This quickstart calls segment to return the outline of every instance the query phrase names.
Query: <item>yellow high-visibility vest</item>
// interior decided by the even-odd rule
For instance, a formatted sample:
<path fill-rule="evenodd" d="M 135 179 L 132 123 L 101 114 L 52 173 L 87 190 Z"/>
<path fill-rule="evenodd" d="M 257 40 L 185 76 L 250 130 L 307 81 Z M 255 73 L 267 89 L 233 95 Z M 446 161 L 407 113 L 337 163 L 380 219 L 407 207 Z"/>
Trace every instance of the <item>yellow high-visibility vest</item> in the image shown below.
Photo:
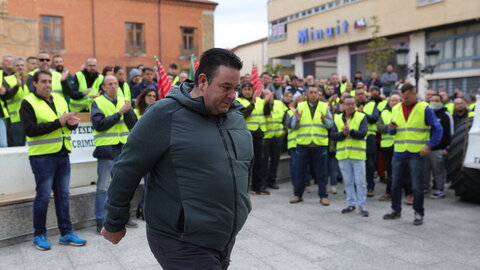
<path fill-rule="evenodd" d="M 336 156 L 337 160 L 351 159 L 362 160 L 366 160 L 366 138 L 359 139 L 355 139 L 348 135 L 343 141 L 337 141 Z M 359 130 L 361 123 L 365 117 L 365 114 L 361 112 L 355 112 L 349 123 L 350 130 Z M 338 132 L 342 132 L 342 130 L 345 124 L 342 118 L 343 114 L 335 114 L 334 121 Z"/>
<path fill-rule="evenodd" d="M 103 79 L 103 75 L 99 74 L 92 86 L 92 90 L 88 95 L 83 97 L 84 98 L 77 100 L 73 100 L 72 98 L 70 105 L 71 111 L 81 111 L 85 109 L 88 110 L 90 109 L 90 106 L 93 100 L 93 96 L 94 96 L 99 93 L 100 87 L 101 83 L 102 85 Z M 86 91 L 88 89 L 86 79 L 84 73 L 80 71 L 76 73 L 79 89 L 78 87 L 78 91 L 82 93 Z"/>
<path fill-rule="evenodd" d="M 20 111 L 21 103 L 25 97 L 31 94 L 26 84 L 20 86 L 16 94 L 11 98 L 5 101 L 6 103 L 10 118 L 11 123 L 17 123 L 21 121 L 19 111 Z M 18 82 L 16 77 L 15 74 L 3 78 L 11 88 L 12 88 L 17 85 Z"/>
<path fill-rule="evenodd" d="M 247 124 L 247 128 L 251 131 L 255 131 L 259 129 L 260 128 L 264 133 L 266 130 L 266 122 L 264 114 L 264 108 L 265 102 L 262 98 L 256 97 L 256 100 L 254 105 L 254 109 L 250 115 L 249 117 L 245 118 L 246 124 Z M 250 105 L 250 101 L 244 98 L 240 97 L 241 98 L 237 98 L 237 101 L 241 103 L 244 107 L 248 107 Z"/>
<path fill-rule="evenodd" d="M 273 106 L 272 113 L 271 111 L 271 116 L 265 117 L 266 123 L 266 130 L 264 136 L 265 139 L 276 138 L 281 137 L 283 134 L 284 126 L 282 121 L 284 117 L 285 113 L 285 107 L 282 101 L 276 100 L 275 99 Z"/>
<path fill-rule="evenodd" d="M 67 127 L 61 127 L 49 133 L 40 136 L 32 137 L 27 136 L 28 154 L 31 156 L 43 155 L 56 153 L 60 151 L 63 145 L 65 145 L 66 150 L 71 151 L 72 147 L 70 132 Z M 33 93 L 24 98 L 32 106 L 38 124 L 52 122 L 60 118 L 61 114 L 68 112 L 68 105 L 64 98 L 52 92 L 52 97 L 56 112 L 55 113 L 45 100 L 39 98 Z"/>
<path fill-rule="evenodd" d="M 114 125 L 109 129 L 105 131 L 100 131 L 94 130 L 94 142 L 96 146 L 116 145 L 120 143 L 124 144 L 127 142 L 127 138 L 129 134 L 129 130 L 124 120 L 123 114 L 120 118 L 119 122 Z M 106 117 L 113 115 L 118 113 L 125 103 L 125 99 L 117 98 L 117 102 L 116 105 L 111 101 L 107 99 L 103 94 L 94 100 L 96 104 Z"/>
<path fill-rule="evenodd" d="M 397 126 L 395 137 L 394 152 L 404 152 L 419 153 L 428 141 L 430 137 L 430 127 L 425 122 L 425 110 L 429 105 L 425 102 L 417 102 L 409 116 L 408 121 L 405 121 L 402 104 L 397 104 L 392 110 L 392 120 Z"/>
<path fill-rule="evenodd" d="M 325 102 L 318 101 L 315 112 L 313 118 L 312 118 L 308 102 L 304 101 L 298 104 L 298 110 L 302 116 L 300 120 L 300 127 L 297 132 L 297 144 L 302 145 L 308 145 L 312 143 L 319 146 L 328 146 L 328 131 L 321 118 L 321 114 L 325 115 L 327 114 L 328 106 Z"/>
<path fill-rule="evenodd" d="M 394 135 L 391 135 L 387 133 L 385 134 L 382 133 L 381 136 L 381 148 L 387 148 L 393 146 L 394 142 Z M 383 110 L 381 114 L 381 118 L 383 122 L 385 125 L 389 125 L 391 122 L 392 118 L 392 114 L 391 110 Z"/>

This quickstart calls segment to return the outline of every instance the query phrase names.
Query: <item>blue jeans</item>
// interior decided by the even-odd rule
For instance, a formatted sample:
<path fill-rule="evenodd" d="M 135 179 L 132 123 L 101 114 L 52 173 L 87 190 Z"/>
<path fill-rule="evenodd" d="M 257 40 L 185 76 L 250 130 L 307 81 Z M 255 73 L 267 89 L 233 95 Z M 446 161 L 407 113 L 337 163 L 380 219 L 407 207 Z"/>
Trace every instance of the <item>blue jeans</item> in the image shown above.
<path fill-rule="evenodd" d="M 366 190 L 367 192 L 365 172 L 366 168 L 364 160 L 346 159 L 344 160 L 339 160 L 338 163 L 342 173 L 345 185 L 345 189 L 347 202 L 349 206 L 358 206 L 362 208 L 366 207 Z"/>
<path fill-rule="evenodd" d="M 7 126 L 8 120 L 4 119 L 5 118 L 0 118 L 0 148 L 6 147 L 8 146 L 7 139 Z"/>
<path fill-rule="evenodd" d="M 293 186 L 295 183 L 295 179 L 297 167 L 297 159 L 296 148 L 287 149 L 290 156 L 290 176 L 292 184 Z"/>
<path fill-rule="evenodd" d="M 424 158 L 419 156 L 410 158 L 400 158 L 394 156 L 392 160 L 392 209 L 396 212 L 400 213 L 402 209 L 401 208 L 401 203 L 403 180 L 406 175 L 406 171 L 410 173 L 412 189 L 413 193 L 413 208 L 416 212 L 422 216 L 424 215 L 424 209 L 423 205 L 424 203 L 423 182 L 424 162 Z"/>
<path fill-rule="evenodd" d="M 72 232 L 72 227 L 69 212 L 69 193 L 70 171 L 70 163 L 68 155 L 49 155 L 45 156 L 29 156 L 30 164 L 35 178 L 36 186 L 36 194 L 33 205 L 33 215 L 34 237 L 46 233 L 46 219 L 51 190 L 53 190 L 57 223 L 62 236 Z"/>
<path fill-rule="evenodd" d="M 339 166 L 338 161 L 335 156 L 335 153 L 329 153 L 328 156 L 328 167 L 330 182 L 330 186 L 335 186 L 337 185 L 337 181 L 339 169 Z"/>
<path fill-rule="evenodd" d="M 96 220 L 97 224 L 103 224 L 105 216 L 105 211 L 104 207 L 107 197 L 107 193 L 111 179 L 111 172 L 114 162 L 117 161 L 120 154 L 120 149 L 114 148 L 113 153 L 114 159 L 104 158 L 97 158 L 97 171 L 98 177 L 96 185 L 95 204 L 95 212 Z"/>
<path fill-rule="evenodd" d="M 327 177 L 328 168 L 327 164 L 328 146 L 309 147 L 301 145 L 297 145 L 296 151 L 297 153 L 297 172 L 295 177 L 294 190 L 294 195 L 297 196 L 302 197 L 305 187 L 304 175 L 308 164 L 312 164 L 312 171 L 314 175 L 315 179 L 318 184 L 318 194 L 320 198 L 327 198 L 328 196 L 326 191 Z"/>

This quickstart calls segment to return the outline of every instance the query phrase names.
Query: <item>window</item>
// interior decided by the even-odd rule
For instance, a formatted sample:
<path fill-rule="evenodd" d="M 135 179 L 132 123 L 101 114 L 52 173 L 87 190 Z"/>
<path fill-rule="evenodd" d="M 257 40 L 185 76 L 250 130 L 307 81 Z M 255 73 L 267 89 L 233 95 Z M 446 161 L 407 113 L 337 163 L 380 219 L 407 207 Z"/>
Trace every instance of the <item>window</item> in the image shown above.
<path fill-rule="evenodd" d="M 135 55 L 142 55 L 146 53 L 146 47 L 144 25 L 143 23 L 137 23 L 125 22 L 126 30 L 126 54 Z"/>
<path fill-rule="evenodd" d="M 431 44 L 435 44 L 435 47 L 440 50 L 440 53 L 436 69 L 436 71 L 444 71 L 464 69 L 480 68 L 480 32 L 477 24 L 466 27 L 460 27 L 449 29 L 449 31 L 443 30 L 428 33 L 426 42 L 427 46 Z"/>
<path fill-rule="evenodd" d="M 63 21 L 63 18 L 58 16 L 41 16 L 41 43 L 40 45 L 42 50 L 49 51 L 59 51 L 64 49 Z"/>
<path fill-rule="evenodd" d="M 181 59 L 189 59 L 189 58 L 192 54 L 196 55 L 198 54 L 197 49 L 195 36 L 195 32 L 196 32 L 194 28 L 185 27 L 181 27 L 181 37 L 182 41 L 180 51 L 180 55 Z"/>

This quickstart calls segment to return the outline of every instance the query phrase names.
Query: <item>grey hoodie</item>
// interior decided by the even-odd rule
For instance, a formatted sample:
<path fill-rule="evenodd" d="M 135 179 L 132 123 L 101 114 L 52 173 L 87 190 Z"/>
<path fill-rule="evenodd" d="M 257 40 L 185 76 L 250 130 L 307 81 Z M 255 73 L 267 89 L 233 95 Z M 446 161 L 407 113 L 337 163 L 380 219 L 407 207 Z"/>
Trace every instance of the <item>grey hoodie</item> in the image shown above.
<path fill-rule="evenodd" d="M 152 105 L 134 127 L 120 156 L 112 171 L 112 181 L 108 193 L 108 199 L 105 206 L 107 213 L 104 227 L 112 233 L 123 229 L 129 218 L 130 201 L 142 177 L 148 172 L 149 176 L 146 186 L 145 211 L 148 232 L 169 237 L 197 245 L 221 251 L 233 240 L 244 224 L 251 207 L 248 191 L 253 155 L 253 143 L 242 114 L 238 110 L 238 105 L 234 103 L 227 113 L 217 116 L 212 115 L 205 109 L 203 97 L 192 99 L 189 93 L 193 88 L 193 83 L 184 83 L 178 87 L 173 88 L 168 96 Z"/>

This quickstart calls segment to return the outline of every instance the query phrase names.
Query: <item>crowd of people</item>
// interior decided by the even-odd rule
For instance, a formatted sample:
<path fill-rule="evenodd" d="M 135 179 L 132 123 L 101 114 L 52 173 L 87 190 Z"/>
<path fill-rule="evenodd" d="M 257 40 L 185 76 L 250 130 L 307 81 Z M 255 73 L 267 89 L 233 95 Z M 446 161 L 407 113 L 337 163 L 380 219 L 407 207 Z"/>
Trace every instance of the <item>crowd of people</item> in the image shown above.
<path fill-rule="evenodd" d="M 424 193 L 435 199 L 445 197 L 446 169 L 449 144 L 457 126 L 474 115 L 475 97 L 466 101 L 463 90 L 456 88 L 450 97 L 445 88 L 429 89 L 422 96 L 411 83 L 401 83 L 391 64 L 380 77 L 373 71 L 367 80 L 359 70 L 352 80 L 334 73 L 328 78 L 316 78 L 310 74 L 303 79 L 294 76 L 263 73 L 260 77 L 263 88 L 261 94 L 256 96 L 249 73 L 242 77 L 237 99 L 244 107 L 243 112 L 248 128 L 252 133 L 255 158 L 252 175 L 251 194 L 270 195 L 270 190 L 278 189 L 276 182 L 276 173 L 281 152 L 287 149 L 290 156 L 290 176 L 293 186 L 293 196 L 289 203 L 303 202 L 303 194 L 313 178 L 317 185 L 321 205 L 329 206 L 328 193 L 336 194 L 338 181 L 344 181 L 347 206 L 341 213 L 351 213 L 358 207 L 360 214 L 367 217 L 366 198 L 375 196 L 376 181 L 386 183 L 386 189 L 379 194 L 378 201 L 392 201 L 392 212 L 385 215 L 383 219 L 395 219 L 401 215 L 401 192 L 404 191 L 406 203 L 415 209 L 415 225 L 422 225 L 424 216 L 423 201 Z"/>
<path fill-rule="evenodd" d="M 260 77 L 262 89 L 256 89 L 249 74 L 240 78 L 240 84 L 235 90 L 235 100 L 233 107 L 241 112 L 251 135 L 254 156 L 250 192 L 256 195 L 269 195 L 271 190 L 278 189 L 277 174 L 281 152 L 288 151 L 290 158 L 290 175 L 293 187 L 292 204 L 301 203 L 312 178 L 317 186 L 321 205 L 330 206 L 329 193 L 345 192 L 347 206 L 341 211 L 344 215 L 358 210 L 362 216 L 368 217 L 367 197 L 375 197 L 376 181 L 387 183 L 386 189 L 378 199 L 391 202 L 392 211 L 385 215 L 383 219 L 395 219 L 401 216 L 401 193 L 405 193 L 407 204 L 413 205 L 415 216 L 414 225 L 422 225 L 424 213 L 423 202 L 424 194 L 431 193 L 432 198 L 445 198 L 446 168 L 445 158 L 448 154 L 450 141 L 458 125 L 472 117 L 476 102 L 465 100 L 463 90 L 455 89 L 453 96 L 449 96 L 445 88 L 428 89 L 422 98 L 415 87 L 409 83 L 400 83 L 392 65 L 388 65 L 380 78 L 376 72 L 372 72 L 369 79 L 363 79 L 362 72 L 356 72 L 353 79 L 333 74 L 328 78 L 316 78 L 312 75 L 302 77 L 264 73 Z M 159 96 L 155 69 L 141 65 L 127 73 L 122 66 L 106 65 L 100 74 L 97 59 L 90 57 L 75 75 L 64 69 L 63 57 L 42 52 L 37 57 L 17 58 L 7 55 L 3 57 L 0 73 L 0 147 L 27 145 L 30 163 L 37 187 L 33 213 L 34 227 L 34 246 L 41 250 L 48 250 L 51 246 L 47 239 L 45 224 L 50 193 L 53 189 L 61 244 L 83 245 L 87 242 L 74 234 L 70 220 L 68 199 L 70 175 L 69 153 L 72 149 L 70 134 L 79 124 L 78 112 L 90 112 L 95 146 L 94 156 L 98 162 L 95 200 L 95 214 L 98 234 L 102 232 L 106 219 L 105 206 L 113 166 L 118 160 L 132 128 Z M 187 79 L 189 74 L 183 72 L 178 75 L 176 65 L 169 66 L 169 75 L 178 93 L 184 87 L 196 92 L 204 98 L 205 106 L 209 103 L 222 108 L 223 101 L 217 104 L 215 98 L 208 100 L 203 88 L 216 87 L 210 79 L 219 75 L 207 68 L 201 82 L 196 78 L 195 85 Z M 230 143 L 246 146 L 245 136 L 240 136 L 234 127 L 228 126 Z M 241 153 L 246 150 L 232 146 L 235 157 L 241 160 Z M 143 197 L 137 209 L 137 217 L 143 217 Z M 344 191 L 339 191 L 336 185 L 340 181 L 344 181 Z M 129 218 L 126 226 L 135 227 L 136 223 Z M 222 51 L 214 53 L 227 54 L 226 59 L 236 57 Z M 236 75 L 242 64 L 234 64 Z M 226 112 L 208 111 L 215 116 Z M 184 101 L 186 107 L 197 106 Z M 109 205 L 111 211 L 115 212 L 115 206 Z M 223 67 L 220 62 L 214 68 Z M 229 83 L 225 89 L 234 87 Z"/>

